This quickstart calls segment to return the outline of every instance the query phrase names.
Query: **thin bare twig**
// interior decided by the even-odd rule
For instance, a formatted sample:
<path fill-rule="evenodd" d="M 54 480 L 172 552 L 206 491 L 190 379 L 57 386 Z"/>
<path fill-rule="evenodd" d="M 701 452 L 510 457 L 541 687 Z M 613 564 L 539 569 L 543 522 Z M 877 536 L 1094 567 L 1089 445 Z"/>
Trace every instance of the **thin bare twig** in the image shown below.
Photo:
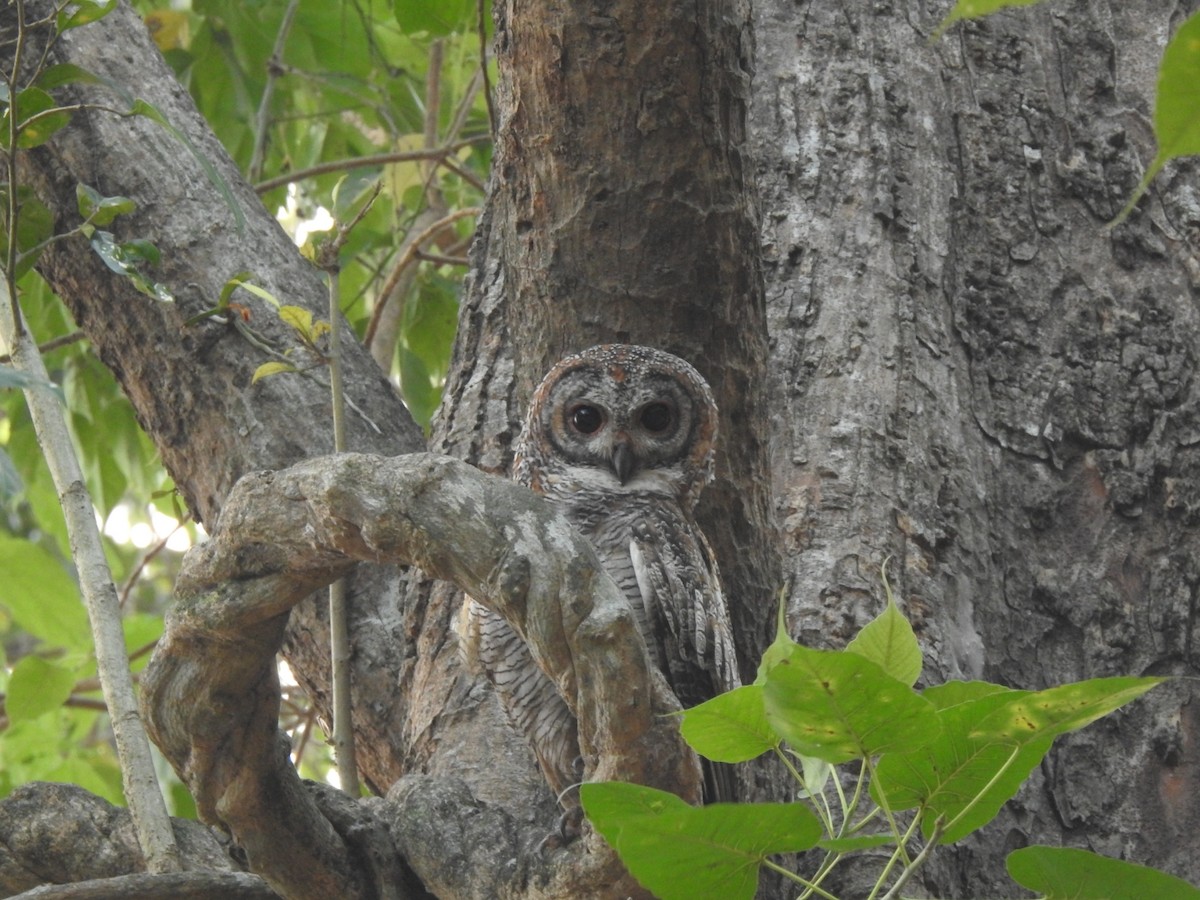
<path fill-rule="evenodd" d="M 86 339 L 84 332 L 80 330 L 77 330 L 50 340 L 38 345 L 39 353 L 44 354 L 54 350 Z M 8 364 L 12 362 L 12 358 L 11 354 L 5 353 L 0 355 L 0 364 Z"/>
<path fill-rule="evenodd" d="M 489 122 L 490 132 L 494 136 L 497 129 L 497 119 L 494 107 L 489 77 L 487 71 L 488 62 L 487 47 L 487 34 L 485 4 L 485 0 L 477 0 L 477 25 L 480 47 L 480 70 L 482 77 Z"/>
<path fill-rule="evenodd" d="M 420 261 L 427 261 L 442 265 L 459 266 L 466 266 L 470 263 L 466 257 L 441 255 L 422 251 L 417 251 L 416 258 Z"/>
<path fill-rule="evenodd" d="M 352 651 L 349 632 L 346 584 L 344 579 L 338 579 L 329 586 L 328 596 L 330 625 L 332 705 L 333 709 L 332 738 L 340 784 L 343 790 L 355 798 L 360 793 L 352 716 L 351 659 Z M 341 225 L 334 238 L 319 250 L 318 260 L 328 279 L 328 312 L 330 328 L 329 366 L 335 452 L 346 452 L 345 395 L 342 373 L 339 255 L 351 232 L 372 207 L 381 189 L 379 183 L 351 221 Z"/>
<path fill-rule="evenodd" d="M 457 160 L 452 157 L 447 156 L 439 159 L 439 164 L 469 183 L 481 192 L 485 191 L 485 186 L 482 180 L 459 164 Z"/>
<path fill-rule="evenodd" d="M 260 177 L 264 161 L 271 104 L 276 79 L 283 73 L 283 53 L 299 4 L 299 0 L 291 0 L 284 13 L 267 66 L 267 79 L 257 113 L 255 125 L 255 139 L 252 156 L 248 171 L 248 180 L 252 182 Z"/>
<path fill-rule="evenodd" d="M 326 162 L 261 181 L 254 186 L 255 193 L 262 194 L 281 186 L 320 175 L 399 162 L 418 161 L 428 159 L 440 160 L 451 155 L 461 148 L 491 139 L 486 134 L 457 141 L 438 148 L 405 151 L 398 151 Z"/>
<path fill-rule="evenodd" d="M 386 283 L 379 293 L 380 300 L 376 305 L 363 340 L 364 344 L 370 345 L 387 298 L 395 288 L 405 270 L 415 259 L 421 245 L 457 220 L 470 216 L 477 216 L 482 210 L 478 207 L 467 207 L 450 213 L 434 222 L 409 241 L 406 249 L 392 270 Z"/>

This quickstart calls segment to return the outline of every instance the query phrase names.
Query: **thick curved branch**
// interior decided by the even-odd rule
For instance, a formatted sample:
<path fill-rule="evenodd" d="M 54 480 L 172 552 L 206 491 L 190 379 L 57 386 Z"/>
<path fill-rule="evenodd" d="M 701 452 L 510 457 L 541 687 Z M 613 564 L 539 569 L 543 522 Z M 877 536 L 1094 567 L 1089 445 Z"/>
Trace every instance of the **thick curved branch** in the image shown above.
<path fill-rule="evenodd" d="M 203 819 L 226 827 L 244 847 L 253 869 L 288 897 L 329 896 L 328 884 L 351 885 L 360 897 L 370 888 L 360 882 L 354 855 L 300 784 L 277 734 L 278 689 L 274 660 L 291 606 L 362 561 L 411 564 L 466 591 L 504 616 L 526 640 L 577 716 L 587 779 L 627 779 L 695 796 L 699 769 L 667 712 L 676 707 L 673 696 L 649 662 L 625 599 L 600 565 L 592 548 L 556 510 L 526 489 L 446 457 L 420 454 L 390 459 L 348 454 L 303 462 L 287 470 L 245 476 L 230 495 L 214 538 L 190 553 L 177 586 L 177 606 L 169 616 L 166 633 L 144 678 L 143 704 L 153 737 L 194 792 Z M 611 866 L 611 856 L 598 843 L 587 851 Z"/>

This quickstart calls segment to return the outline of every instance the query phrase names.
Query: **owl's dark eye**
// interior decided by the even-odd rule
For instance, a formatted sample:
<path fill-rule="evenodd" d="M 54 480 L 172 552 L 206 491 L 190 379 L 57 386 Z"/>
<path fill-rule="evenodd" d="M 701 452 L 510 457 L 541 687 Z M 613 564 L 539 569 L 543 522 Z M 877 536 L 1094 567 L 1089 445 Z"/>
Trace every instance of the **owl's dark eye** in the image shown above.
<path fill-rule="evenodd" d="M 652 433 L 662 433 L 671 427 L 674 421 L 674 412 L 668 404 L 657 402 L 648 405 L 641 410 L 640 419 L 642 426 Z"/>
<path fill-rule="evenodd" d="M 568 411 L 568 419 L 572 428 L 580 434 L 589 435 L 594 433 L 604 424 L 604 415 L 597 407 L 587 404 L 579 404 Z"/>

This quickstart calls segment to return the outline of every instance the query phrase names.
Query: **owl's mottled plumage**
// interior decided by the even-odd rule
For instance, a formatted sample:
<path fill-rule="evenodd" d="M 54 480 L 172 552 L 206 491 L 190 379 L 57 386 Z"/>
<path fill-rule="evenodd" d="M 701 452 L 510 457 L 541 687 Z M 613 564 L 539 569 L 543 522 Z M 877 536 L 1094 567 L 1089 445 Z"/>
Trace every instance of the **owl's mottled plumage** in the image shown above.
<path fill-rule="evenodd" d="M 650 654 L 685 708 L 739 685 L 728 613 L 711 549 L 693 519 L 694 504 L 713 474 L 718 411 L 707 383 L 691 365 L 669 353 L 634 345 L 601 345 L 565 358 L 552 368 L 535 391 L 515 454 L 514 478 L 560 506 L 577 529 L 593 544 L 606 570 L 628 598 Z M 500 617 L 470 599 L 464 611 L 466 637 L 516 725 L 529 740 L 550 785 L 560 793 L 579 780 L 576 722 L 549 679 L 537 668 L 525 644 Z M 706 799 L 731 799 L 711 795 L 727 791 L 706 775 Z"/>

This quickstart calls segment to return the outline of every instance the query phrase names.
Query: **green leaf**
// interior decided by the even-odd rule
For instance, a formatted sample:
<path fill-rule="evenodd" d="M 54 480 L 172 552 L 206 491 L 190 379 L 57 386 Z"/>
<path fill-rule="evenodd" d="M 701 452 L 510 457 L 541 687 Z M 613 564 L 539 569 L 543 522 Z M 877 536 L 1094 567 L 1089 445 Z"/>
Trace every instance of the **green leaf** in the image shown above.
<path fill-rule="evenodd" d="M 4 572 L 3 586 L 0 590 L 0 604 L 7 607 L 14 621 L 24 630 L 51 645 L 84 651 L 90 649 L 91 641 L 86 612 L 81 602 L 76 584 L 59 561 L 37 544 L 0 534 L 0 571 Z"/>
<path fill-rule="evenodd" d="M 883 753 L 911 751 L 928 743 L 938 735 L 939 723 L 933 705 L 904 684 L 888 675 L 875 663 L 855 653 L 843 651 L 823 651 L 797 646 L 768 673 L 764 690 L 765 706 L 769 723 L 797 752 L 836 763 Z"/>
<path fill-rule="evenodd" d="M 275 296 L 265 289 L 252 282 L 248 277 L 236 276 L 228 282 L 222 292 L 222 298 L 228 297 L 226 290 L 231 290 L 229 285 L 233 284 L 233 288 L 239 287 L 264 300 L 278 310 L 281 308 L 281 303 Z M 232 283 L 236 281 L 236 285 Z"/>
<path fill-rule="evenodd" d="M 124 631 L 127 652 L 131 654 L 147 646 L 161 637 L 164 626 L 164 620 L 161 615 L 141 614 L 125 616 L 122 623 Z M 132 663 L 133 671 L 141 671 L 149 662 L 150 654 L 146 653 Z"/>
<path fill-rule="evenodd" d="M 60 108 L 52 96 L 40 88 L 30 87 L 17 93 L 15 112 L 18 130 L 17 146 L 24 150 L 44 144 L 56 132 L 70 122 L 70 111 Z M 5 111 L 0 127 L 0 147 L 7 149 L 9 145 L 9 117 L 15 113 L 11 104 Z"/>
<path fill-rule="evenodd" d="M 882 613 L 864 627 L 845 649 L 857 653 L 876 663 L 892 677 L 911 687 L 915 684 L 921 673 L 923 664 L 921 651 L 911 625 L 897 607 L 885 574 L 883 581 L 887 597 L 887 603 Z"/>
<path fill-rule="evenodd" d="M 35 718 L 63 705 L 70 695 L 76 680 L 75 674 L 71 670 L 33 655 L 22 658 L 14 667 L 9 680 L 5 705 L 8 716 L 14 722 Z"/>
<path fill-rule="evenodd" d="M 1157 153 L 1125 206 L 1109 225 L 1114 226 L 1124 220 L 1136 205 L 1153 179 L 1168 161 L 1178 157 L 1200 154 L 1200 86 L 1200 13 L 1194 13 L 1180 27 L 1165 49 L 1160 65 L 1156 96 L 1154 119 Z"/>
<path fill-rule="evenodd" d="M 136 271 L 135 266 L 136 261 L 127 259 L 123 250 L 111 232 L 97 230 L 90 236 L 90 243 L 93 249 L 113 272 L 128 277 L 132 272 Z"/>
<path fill-rule="evenodd" d="M 19 473 L 5 449 L 0 446 L 0 504 L 7 503 L 10 499 L 23 490 L 24 485 Z M 3 657 L 2 648 L 0 648 L 0 669 L 3 665 Z M 0 623 L 0 630 L 4 630 L 2 621 Z M 0 370 L 0 377 L 4 375 L 4 370 Z"/>
<path fill-rule="evenodd" d="M 1026 693 L 981 682 L 952 682 L 926 690 L 923 696 L 935 706 L 942 731 L 935 742 L 910 753 L 884 755 L 876 767 L 876 778 L 870 790 L 878 803 L 882 792 L 893 810 L 922 807 L 922 828 L 927 840 L 931 835 L 940 816 L 945 828 L 940 842 L 951 843 L 989 822 L 1017 790 L 1050 748 L 1053 738 L 1045 737 L 1018 743 L 1002 735 L 980 733 L 979 726 L 993 714 Z"/>
<path fill-rule="evenodd" d="M 58 14 L 57 23 L 57 30 L 61 32 L 97 21 L 107 15 L 118 5 L 116 0 L 73 0 Z"/>
<path fill-rule="evenodd" d="M 1011 7 L 1021 7 L 1034 5 L 1042 0 L 958 0 L 955 6 L 936 28 L 931 39 L 936 41 L 951 25 L 960 20 L 981 17 Z"/>
<path fill-rule="evenodd" d="M 403 346 L 398 347 L 400 387 L 404 402 L 416 421 L 423 427 L 427 427 L 440 400 L 440 388 L 436 387 L 428 369 L 422 359 Z"/>
<path fill-rule="evenodd" d="M 16 242 L 18 254 L 14 275 L 18 280 L 32 268 L 45 244 L 54 234 L 54 216 L 28 186 L 20 186 L 17 191 L 18 199 Z M 0 247 L 7 248 L 9 237 L 5 223 L 0 222 Z M 0 184 L 0 203 L 7 207 L 9 197 L 7 184 Z"/>
<path fill-rule="evenodd" d="M 829 839 L 820 841 L 817 846 L 822 849 L 838 853 L 850 853 L 882 846 L 894 844 L 896 839 L 891 835 L 885 834 L 867 835 L 847 838 Z"/>
<path fill-rule="evenodd" d="M 110 224 L 117 216 L 133 212 L 136 208 L 136 203 L 131 199 L 119 196 L 105 197 L 93 188 L 80 182 L 76 187 L 77 208 L 81 216 L 95 225 L 102 226 Z"/>
<path fill-rule="evenodd" d="M 1200 154 L 1200 117 L 1196 114 L 1200 106 L 1200 13 L 1194 13 L 1178 30 L 1165 49 L 1160 65 L 1154 119 L 1154 126 L 1160 155 L 1168 159 L 1180 156 Z"/>
<path fill-rule="evenodd" d="M 781 591 L 777 611 L 777 626 L 775 639 L 763 654 L 757 673 L 755 684 L 764 685 L 771 669 L 790 656 L 794 649 L 801 646 L 791 638 L 787 631 L 786 616 L 786 604 L 787 600 L 785 591 Z"/>
<path fill-rule="evenodd" d="M 139 270 L 138 266 L 145 263 L 156 264 L 160 254 L 151 242 L 139 239 L 118 243 L 110 232 L 102 230 L 95 230 L 90 237 L 90 243 L 93 249 L 111 270 L 128 278 L 137 290 L 161 302 L 174 302 L 174 297 L 168 288 L 160 283 L 154 282 Z"/>
<path fill-rule="evenodd" d="M 223 309 L 228 306 L 231 296 L 238 287 L 241 287 L 252 281 L 254 277 L 252 273 L 248 271 L 242 271 L 230 278 L 223 286 L 219 297 L 218 308 Z M 270 297 L 276 307 L 279 306 L 278 302 L 274 302 L 274 298 Z"/>
<path fill-rule="evenodd" d="M 19 194 L 23 195 L 18 211 L 17 244 L 19 254 L 14 273 L 16 278 L 20 278 L 30 271 L 36 263 L 45 244 L 54 234 L 54 216 L 41 200 L 30 193 L 27 197 L 25 190 L 19 190 Z M 5 234 L 1 228 L 0 234 Z M 8 235 L 4 235 L 5 242 Z"/>
<path fill-rule="evenodd" d="M 1178 878 L 1151 868 L 1098 855 L 1082 849 L 1032 846 L 1012 852 L 1007 858 L 1007 869 L 1012 878 L 1026 888 L 1042 895 L 1048 900 L 1200 900 L 1200 889 Z"/>
<path fill-rule="evenodd" d="M 394 0 L 394 12 L 396 20 L 403 31 L 410 34 L 424 32 L 434 36 L 444 36 L 456 31 L 462 31 L 474 27 L 476 8 L 475 0 Z"/>
<path fill-rule="evenodd" d="M 280 319 L 297 333 L 303 341 L 311 345 L 328 329 L 328 323 L 314 322 L 314 318 L 311 312 L 305 308 L 291 305 L 281 305 L 278 311 Z"/>
<path fill-rule="evenodd" d="M 815 815 L 801 804 L 716 804 L 694 808 L 672 794 L 642 786 L 619 783 L 592 783 L 581 786 L 581 801 L 590 821 L 616 851 L 633 876 L 662 900 L 692 900 L 699 897 L 719 897 L 723 900 L 752 900 L 757 890 L 759 864 L 769 855 L 810 849 L 821 836 L 821 826 Z"/>
<path fill-rule="evenodd" d="M 1083 727 L 1126 704 L 1168 679 L 1164 677 L 1116 677 L 1089 680 L 1060 686 L 1037 692 L 1017 694 L 1010 701 L 983 720 L 971 736 L 988 738 L 1003 737 L 1022 743 L 1048 737 L 1052 738 Z"/>
<path fill-rule="evenodd" d="M 296 367 L 290 363 L 279 361 L 269 361 L 260 365 L 255 371 L 253 375 L 251 385 L 264 378 L 274 375 L 286 372 L 294 372 L 298 371 Z"/>
<path fill-rule="evenodd" d="M 704 757 L 718 762 L 733 763 L 750 760 L 778 746 L 781 740 L 768 723 L 763 702 L 763 688 L 758 685 L 747 685 L 720 695 L 682 713 L 681 733 L 690 746 Z"/>
<path fill-rule="evenodd" d="M 99 77 L 87 70 L 77 65 L 69 63 L 61 63 L 46 67 L 36 77 L 34 84 L 46 91 L 68 84 L 75 83 L 100 84 L 104 83 Z"/>
<path fill-rule="evenodd" d="M 64 400 L 61 388 L 54 383 L 37 378 L 23 371 L 15 370 L 7 366 L 0 367 L 0 389 L 13 388 L 24 390 L 32 388 L 46 390 L 54 394 L 60 401 Z"/>

